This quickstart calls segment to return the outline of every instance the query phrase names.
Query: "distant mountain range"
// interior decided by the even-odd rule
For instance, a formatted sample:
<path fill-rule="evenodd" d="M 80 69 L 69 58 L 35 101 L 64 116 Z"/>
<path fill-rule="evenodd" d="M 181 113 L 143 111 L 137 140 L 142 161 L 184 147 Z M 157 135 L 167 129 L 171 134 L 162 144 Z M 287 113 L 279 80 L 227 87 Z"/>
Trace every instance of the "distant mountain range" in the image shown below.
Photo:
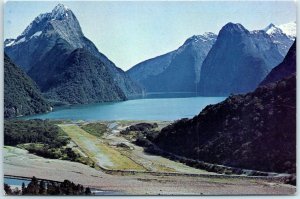
<path fill-rule="evenodd" d="M 218 35 L 207 33 L 190 37 L 177 49 L 168 53 L 137 64 L 125 73 L 99 51 L 91 41 L 84 36 L 77 18 L 70 9 L 59 3 L 51 12 L 42 14 L 35 18 L 17 39 L 5 39 L 5 53 L 34 80 L 42 92 L 50 101 L 71 104 L 83 104 L 101 102 L 125 100 L 132 95 L 139 95 L 145 92 L 196 92 L 205 96 L 226 96 L 232 93 L 244 93 L 254 90 L 272 69 L 281 62 L 295 39 L 295 22 L 278 26 L 271 24 L 262 30 L 254 31 L 249 31 L 240 24 L 227 23 L 220 31 Z"/>
<path fill-rule="evenodd" d="M 51 110 L 50 104 L 45 100 L 34 82 L 17 66 L 11 62 L 10 58 L 5 54 L 4 57 L 4 117 L 7 118 L 35 114 L 39 113 L 43 113 Z"/>
<path fill-rule="evenodd" d="M 24 30 L 22 34 L 15 39 L 9 39 L 5 41 L 5 51 L 13 61 L 23 69 L 37 84 L 43 93 L 45 93 L 51 100 L 74 104 L 81 103 L 79 104 L 109 101 L 114 101 L 125 100 L 128 96 L 142 93 L 141 88 L 130 79 L 121 69 L 116 67 L 106 56 L 99 52 L 95 45 L 88 39 L 84 36 L 79 23 L 73 12 L 62 4 L 58 4 L 50 13 L 41 14 Z"/>
<path fill-rule="evenodd" d="M 190 38 L 180 47 L 176 50 L 166 54 L 147 60 L 136 65 L 127 71 L 130 77 L 137 82 L 148 92 L 197 92 L 202 95 L 215 96 L 229 95 L 231 93 L 244 93 L 253 90 L 263 79 L 269 72 L 274 67 L 280 63 L 295 39 L 295 29 L 296 25 L 294 22 L 278 26 L 271 24 L 262 30 L 253 31 L 249 31 L 240 24 L 227 23 L 221 30 L 218 36 L 212 33 L 207 33 L 203 35 L 194 36 Z"/>
<path fill-rule="evenodd" d="M 203 109 L 200 114 L 191 119 L 182 119 L 162 129 L 158 136 L 151 140 L 162 149 L 168 152 L 178 155 L 211 163 L 243 168 L 272 172 L 287 173 L 296 173 L 296 76 L 295 71 L 291 73 L 283 73 L 280 79 L 270 79 L 270 76 L 281 71 L 291 71 L 290 68 L 296 69 L 296 49 L 294 44 L 282 64 L 275 68 L 263 82 L 268 83 L 245 95 L 234 95 L 229 97 L 224 101 L 215 105 L 210 105 Z"/>
<path fill-rule="evenodd" d="M 216 42 L 211 49 L 203 63 L 200 78 L 199 89 L 201 94 L 207 96 L 227 96 L 230 94 L 245 93 L 254 90 L 270 71 L 274 67 L 280 63 L 283 59 L 283 57 L 280 53 L 277 45 L 273 43 L 269 35 L 263 31 L 249 31 L 240 24 L 227 23 L 220 31 Z"/>
<path fill-rule="evenodd" d="M 161 56 L 145 61 L 134 66 L 129 70 L 127 72 L 132 79 L 137 81 L 147 92 L 195 92 L 196 87 L 199 82 L 202 64 L 212 46 L 216 40 L 217 35 L 210 33 L 206 33 L 202 35 L 193 36 L 187 39 L 182 46 L 181 46 L 176 50 Z"/>

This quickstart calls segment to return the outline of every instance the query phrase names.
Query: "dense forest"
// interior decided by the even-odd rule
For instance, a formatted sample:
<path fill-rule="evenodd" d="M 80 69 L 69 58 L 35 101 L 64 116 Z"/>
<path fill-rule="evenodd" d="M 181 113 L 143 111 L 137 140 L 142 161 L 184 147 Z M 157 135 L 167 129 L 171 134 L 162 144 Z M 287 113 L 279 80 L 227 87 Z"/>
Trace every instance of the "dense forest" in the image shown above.
<path fill-rule="evenodd" d="M 78 184 L 77 185 L 72 182 L 68 180 L 64 180 L 63 182 L 58 182 L 43 180 L 39 180 L 34 176 L 33 176 L 30 182 L 26 187 L 24 183 L 22 183 L 22 187 L 21 190 L 17 187 L 13 189 L 7 184 L 4 184 L 4 188 L 6 196 L 7 195 L 92 195 L 91 191 L 89 187 L 84 188 L 82 185 Z"/>
<path fill-rule="evenodd" d="M 28 150 L 29 152 L 46 158 L 67 160 L 79 162 L 90 166 L 94 166 L 93 162 L 90 158 L 86 157 L 82 157 L 78 152 L 76 152 L 71 148 L 66 145 L 71 141 L 67 134 L 52 122 L 48 120 L 34 119 L 36 120 L 8 120 L 4 121 L 4 145 L 15 146 Z"/>
<path fill-rule="evenodd" d="M 200 114 L 191 119 L 182 119 L 162 129 L 158 136 L 151 140 L 162 149 L 171 153 L 197 160 L 201 160 L 210 163 L 255 170 L 284 173 L 296 173 L 296 77 L 294 75 L 278 82 L 269 84 L 258 88 L 253 92 L 245 95 L 235 95 L 231 96 L 219 104 L 207 106 Z"/>
<path fill-rule="evenodd" d="M 69 142 L 69 139 L 65 133 L 57 126 L 50 122 L 46 120 L 34 119 L 36 120 L 8 120 L 4 121 L 4 145 L 16 146 L 16 145 L 24 143 L 42 143 L 49 146 L 54 148 L 61 147 L 65 145 Z"/>
<path fill-rule="evenodd" d="M 34 114 L 46 112 L 51 110 L 50 103 L 45 100 L 42 95 L 35 83 L 17 66 L 11 61 L 9 57 L 5 53 L 4 58 L 4 117 L 7 118 L 25 115 L 29 115 Z"/>

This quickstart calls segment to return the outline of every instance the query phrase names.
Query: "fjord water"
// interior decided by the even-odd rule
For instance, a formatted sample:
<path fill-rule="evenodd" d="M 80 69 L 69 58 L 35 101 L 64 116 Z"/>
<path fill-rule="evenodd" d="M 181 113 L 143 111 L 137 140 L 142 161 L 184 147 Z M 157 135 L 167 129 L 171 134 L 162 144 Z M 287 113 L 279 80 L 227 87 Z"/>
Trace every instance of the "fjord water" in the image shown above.
<path fill-rule="evenodd" d="M 82 120 L 92 121 L 93 120 L 160 120 L 169 121 L 184 118 L 191 118 L 200 113 L 200 111 L 208 105 L 217 103 L 223 101 L 226 97 L 191 97 L 187 94 L 154 94 L 145 96 L 148 98 L 134 99 L 126 101 L 118 102 L 103 103 L 84 105 L 79 105 L 67 106 L 56 108 L 51 112 L 44 114 L 35 115 L 22 118 L 27 119 L 33 119 L 37 118 L 42 119 L 59 119 Z"/>

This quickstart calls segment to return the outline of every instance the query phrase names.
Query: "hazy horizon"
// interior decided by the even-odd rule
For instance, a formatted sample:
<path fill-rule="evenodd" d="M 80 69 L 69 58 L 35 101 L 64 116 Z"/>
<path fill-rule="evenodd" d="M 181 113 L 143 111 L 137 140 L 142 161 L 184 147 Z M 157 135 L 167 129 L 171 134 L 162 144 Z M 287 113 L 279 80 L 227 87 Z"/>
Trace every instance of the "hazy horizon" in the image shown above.
<path fill-rule="evenodd" d="M 248 29 L 251 30 L 263 29 L 271 23 L 278 25 L 294 21 L 296 21 L 296 5 L 294 1 L 271 2 L 273 1 L 257 2 L 188 2 L 99 2 L 62 1 L 62 3 L 71 9 L 79 21 L 84 34 L 88 38 L 97 46 L 98 50 L 104 54 L 118 66 L 124 70 L 127 70 L 136 64 L 146 60 L 166 53 L 177 49 L 189 37 L 207 32 L 213 32 L 217 35 L 222 26 L 229 22 L 240 23 Z M 25 28 L 41 13 L 50 12 L 60 2 L 23 2 L 19 1 L 15 2 L 10 1 L 5 4 L 4 11 L 4 39 L 9 38 L 15 38 L 22 33 Z"/>

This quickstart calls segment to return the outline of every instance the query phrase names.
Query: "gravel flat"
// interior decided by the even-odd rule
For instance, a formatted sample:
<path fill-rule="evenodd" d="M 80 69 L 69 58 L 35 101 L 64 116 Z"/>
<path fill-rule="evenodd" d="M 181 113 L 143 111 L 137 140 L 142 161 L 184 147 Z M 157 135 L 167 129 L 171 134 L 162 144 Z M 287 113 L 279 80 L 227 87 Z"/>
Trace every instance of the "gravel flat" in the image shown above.
<path fill-rule="evenodd" d="M 38 178 L 61 181 L 68 179 L 74 182 L 99 189 L 120 192 L 124 194 L 151 195 L 229 195 L 238 195 L 243 194 L 247 195 L 260 194 L 273 194 L 287 195 L 294 194 L 296 190 L 294 186 L 271 182 L 262 179 L 240 178 L 223 178 L 211 176 L 198 176 L 194 177 L 190 176 L 156 176 L 149 174 L 139 174 L 127 176 L 111 175 L 105 173 L 94 169 L 82 164 L 68 161 L 47 159 L 30 154 L 25 150 L 6 146 L 3 151 L 4 159 L 4 174 L 9 175 L 29 177 L 35 176 Z"/>

